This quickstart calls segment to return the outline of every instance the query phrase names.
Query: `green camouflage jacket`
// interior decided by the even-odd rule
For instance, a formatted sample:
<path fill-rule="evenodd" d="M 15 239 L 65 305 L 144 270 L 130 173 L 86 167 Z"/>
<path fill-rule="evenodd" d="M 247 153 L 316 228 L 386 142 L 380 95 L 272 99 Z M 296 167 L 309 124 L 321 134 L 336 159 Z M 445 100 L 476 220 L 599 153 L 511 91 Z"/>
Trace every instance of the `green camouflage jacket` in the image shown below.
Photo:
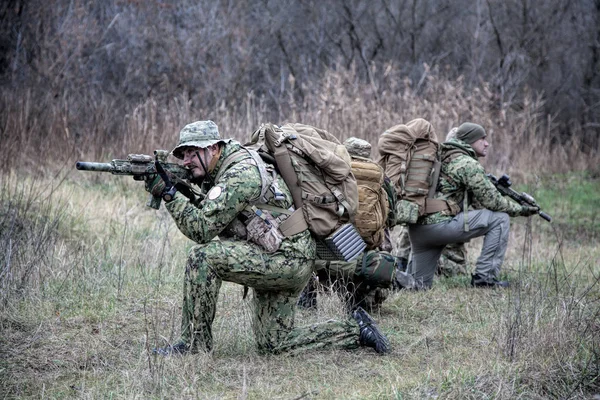
<path fill-rule="evenodd" d="M 210 175 L 213 181 L 219 173 L 218 181 L 211 185 L 205 198 L 197 207 L 190 203 L 187 197 L 178 192 L 172 201 L 166 204 L 167 209 L 182 233 L 193 241 L 201 244 L 209 242 L 218 236 L 223 240 L 244 240 L 240 234 L 239 226 L 245 218 L 242 212 L 251 202 L 259 197 L 261 190 L 261 179 L 259 170 L 249 157 L 226 165 L 227 170 L 219 172 L 225 159 L 235 152 L 244 151 L 239 142 L 231 141 L 223 147 L 219 160 Z M 316 246 L 308 230 L 283 239 L 280 250 L 290 257 L 315 259 Z M 293 205 L 291 193 L 282 178 L 277 174 L 279 188 L 286 199 L 277 201 L 271 196 L 267 204 L 287 209 Z M 273 216 L 278 217 L 278 213 L 273 212 Z"/>
<path fill-rule="evenodd" d="M 520 216 L 522 206 L 504 197 L 500 193 L 487 177 L 484 169 L 478 160 L 475 152 L 470 145 L 457 139 L 452 139 L 440 145 L 441 151 L 442 167 L 435 197 L 451 201 L 459 205 L 462 210 L 465 192 L 468 193 L 468 205 L 475 203 L 481 208 L 485 208 L 492 211 L 504 212 L 511 216 Z M 454 216 L 448 211 L 442 211 L 421 217 L 416 223 L 421 224 L 434 224 L 450 220 Z M 463 153 L 445 159 L 446 154 L 457 149 L 462 149 Z"/>

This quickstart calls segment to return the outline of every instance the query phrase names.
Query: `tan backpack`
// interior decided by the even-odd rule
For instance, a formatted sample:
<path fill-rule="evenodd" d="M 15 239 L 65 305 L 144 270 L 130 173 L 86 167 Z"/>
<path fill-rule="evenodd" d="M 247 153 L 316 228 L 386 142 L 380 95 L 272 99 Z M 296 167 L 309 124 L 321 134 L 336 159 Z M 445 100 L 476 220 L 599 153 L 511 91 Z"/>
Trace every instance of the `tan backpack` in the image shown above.
<path fill-rule="evenodd" d="M 437 184 L 441 165 L 438 154 L 439 144 L 432 125 L 424 119 L 418 118 L 407 123 L 397 125 L 385 131 L 380 137 L 378 144 L 378 148 L 380 156 L 379 163 L 384 169 L 385 173 L 391 180 L 397 192 L 397 203 L 396 207 L 397 223 L 416 223 L 418 217 L 450 208 L 445 200 L 433 199 Z"/>
<path fill-rule="evenodd" d="M 367 250 L 371 250 L 380 246 L 384 239 L 384 233 L 389 211 L 388 195 L 384 188 L 384 172 L 382 167 L 372 160 L 360 157 L 352 156 L 351 168 L 358 184 L 358 208 L 355 220 L 355 226 L 367 245 Z"/>
<path fill-rule="evenodd" d="M 280 127 L 272 124 L 265 124 L 252 134 L 251 143 L 255 143 L 262 139 L 263 143 L 258 151 L 262 158 L 275 165 L 289 188 L 293 198 L 295 210 L 279 227 L 284 236 L 291 236 L 308 228 L 317 241 L 319 257 L 333 259 L 339 258 L 348 261 L 355 258 L 364 250 L 365 244 L 353 226 L 358 205 L 358 187 L 351 168 L 351 159 L 346 149 L 337 138 L 324 130 L 307 125 L 291 122 Z M 337 253 L 324 255 L 327 248 Z"/>

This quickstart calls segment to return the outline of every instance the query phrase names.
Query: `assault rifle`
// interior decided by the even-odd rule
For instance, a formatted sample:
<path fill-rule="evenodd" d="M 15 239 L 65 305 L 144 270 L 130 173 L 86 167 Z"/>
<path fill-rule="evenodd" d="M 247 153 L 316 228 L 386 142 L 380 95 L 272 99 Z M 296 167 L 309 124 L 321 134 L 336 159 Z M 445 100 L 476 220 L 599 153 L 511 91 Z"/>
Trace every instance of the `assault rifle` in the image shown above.
<path fill-rule="evenodd" d="M 115 159 L 109 163 L 87 162 L 80 161 L 76 163 L 76 169 L 84 171 L 105 172 L 109 172 L 115 175 L 120 175 L 133 176 L 133 180 L 140 181 L 154 179 L 155 176 L 159 175 L 164 178 L 170 176 L 173 181 L 176 181 L 172 183 L 180 189 L 180 185 L 187 185 L 191 192 L 191 187 L 185 182 L 191 178 L 190 171 L 179 164 L 166 162 L 169 152 L 165 150 L 154 150 L 154 157 L 142 154 L 129 154 L 125 160 Z M 151 196 L 146 205 L 155 209 L 159 209 L 162 198 Z"/>
<path fill-rule="evenodd" d="M 501 193 L 509 197 L 517 202 L 522 205 L 534 207 L 538 207 L 538 214 L 544 219 L 549 222 L 553 221 L 552 220 L 551 216 L 541 211 L 534 198 L 530 195 L 524 192 L 519 193 L 509 187 L 513 184 L 511 183 L 509 175 L 503 174 L 499 179 L 495 176 L 491 174 L 487 174 L 488 178 Z"/>

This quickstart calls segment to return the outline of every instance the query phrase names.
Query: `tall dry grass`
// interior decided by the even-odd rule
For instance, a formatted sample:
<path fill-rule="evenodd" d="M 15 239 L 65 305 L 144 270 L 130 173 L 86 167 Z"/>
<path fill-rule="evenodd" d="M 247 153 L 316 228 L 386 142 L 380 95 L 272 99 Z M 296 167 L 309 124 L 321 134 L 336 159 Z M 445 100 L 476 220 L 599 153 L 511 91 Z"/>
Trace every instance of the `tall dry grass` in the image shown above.
<path fill-rule="evenodd" d="M 323 79 L 303 88 L 306 95 L 302 103 L 290 95 L 281 99 L 276 110 L 266 106 L 266 100 L 248 93 L 238 106 L 222 101 L 212 109 L 198 109 L 185 94 L 165 102 L 153 96 L 125 111 L 105 98 L 81 97 L 82 109 L 95 111 L 92 115 L 78 113 L 73 99 L 64 93 L 64 101 L 47 101 L 28 94 L 3 92 L 0 98 L 6 112 L 0 115 L 2 131 L 0 203 L 0 330 L 0 394 L 10 397 L 223 398 L 429 398 L 586 398 L 597 392 L 599 363 L 598 258 L 593 224 L 574 238 L 547 229 L 543 222 L 515 223 L 504 269 L 518 285 L 506 292 L 469 291 L 467 277 L 443 282 L 427 293 L 394 293 L 376 317 L 393 344 L 393 354 L 383 359 L 366 352 L 324 352 L 291 357 L 260 357 L 254 350 L 249 320 L 252 311 L 236 285 L 224 285 L 215 322 L 216 353 L 181 359 L 153 358 L 149 349 L 176 340 L 179 333 L 182 269 L 191 243 L 178 232 L 166 210 L 148 212 L 142 187 L 131 179 L 74 171 L 75 160 L 103 161 L 175 146 L 179 129 L 190 121 L 210 118 L 219 124 L 222 134 L 242 141 L 263 122 L 304 122 L 327 129 L 342 140 L 354 135 L 376 143 L 379 134 L 394 124 L 418 117 L 430 119 L 440 137 L 462 121 L 475 121 L 487 127 L 493 148 L 485 164 L 490 172 L 505 172 L 537 189 L 546 175 L 598 168 L 598 154 L 576 145 L 562 146 L 553 120 L 542 115 L 543 98 L 529 93 L 519 108 L 498 106 L 497 96 L 484 84 L 468 91 L 460 81 L 448 81 L 428 69 L 415 87 L 392 68 L 372 71 L 373 81 L 364 85 L 352 71 L 330 69 Z M 561 209 L 547 210 L 568 233 L 578 228 L 567 217 L 575 185 L 552 187 Z M 317 314 L 299 313 L 298 326 L 344 316 L 337 297 L 324 295 Z"/>
<path fill-rule="evenodd" d="M 543 115 L 544 98 L 540 95 L 527 92 L 519 108 L 499 105 L 497 95 L 484 82 L 478 88 L 468 89 L 460 79 L 453 81 L 442 78 L 438 73 L 427 68 L 418 84 L 413 85 L 391 66 L 382 71 L 372 69 L 373 81 L 368 84 L 361 82 L 352 70 L 330 69 L 322 79 L 304 88 L 305 98 L 301 104 L 291 94 L 280 101 L 276 109 L 267 107 L 267 101 L 248 92 L 240 105 L 231 105 L 224 101 L 217 101 L 218 106 L 210 109 L 198 109 L 184 93 L 166 102 L 151 96 L 128 111 L 102 97 L 84 96 L 78 99 L 78 106 L 65 94 L 57 100 L 35 98 L 32 92 L 1 92 L 0 101 L 5 111 L 0 117 L 3 146 L 0 151 L 0 165 L 5 170 L 13 169 L 43 173 L 61 168 L 71 168 L 75 160 L 120 158 L 130 153 L 150 153 L 157 148 L 171 149 L 175 145 L 179 129 L 189 122 L 202 119 L 212 119 L 219 125 L 222 135 L 245 141 L 251 132 L 264 122 L 300 122 L 314 125 L 330 131 L 342 140 L 351 136 L 364 138 L 376 146 L 379 135 L 389 127 L 416 118 L 425 118 L 432 123 L 439 137 L 443 138 L 450 129 L 466 121 L 473 121 L 486 127 L 493 148 L 484 164 L 490 169 L 524 177 L 546 172 L 561 172 L 594 168 L 599 162 L 598 152 L 592 149 L 585 150 L 575 134 L 569 143 L 562 143 L 559 130 L 550 116 Z M 87 112 L 81 113 L 72 107 L 79 107 Z"/>

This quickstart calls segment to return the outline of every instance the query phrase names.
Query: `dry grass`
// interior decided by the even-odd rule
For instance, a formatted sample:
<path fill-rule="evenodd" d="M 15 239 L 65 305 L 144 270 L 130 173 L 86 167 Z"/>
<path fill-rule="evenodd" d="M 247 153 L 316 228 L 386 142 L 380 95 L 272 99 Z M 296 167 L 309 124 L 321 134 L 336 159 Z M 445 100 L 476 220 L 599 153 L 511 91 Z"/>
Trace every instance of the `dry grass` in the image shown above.
<path fill-rule="evenodd" d="M 369 350 L 312 352 L 295 356 L 259 356 L 255 351 L 250 324 L 251 311 L 239 285 L 225 284 L 220 295 L 215 330 L 216 343 L 213 354 L 159 359 L 148 354 L 150 348 L 175 340 L 179 332 L 182 270 L 190 243 L 176 228 L 164 209 L 156 212 L 145 207 L 145 193 L 139 184 L 124 178 L 80 173 L 77 180 L 67 179 L 57 186 L 54 179 L 34 179 L 17 184 L 17 175 L 6 175 L 3 205 L 23 188 L 50 188 L 40 196 L 24 193 L 18 210 L 30 199 L 32 215 L 13 214 L 22 222 L 46 221 L 55 228 L 41 247 L 16 240 L 29 235 L 13 235 L 13 250 L 20 245 L 27 257 L 12 266 L 10 279 L 3 278 L 0 351 L 0 393 L 9 398 L 281 398 L 479 398 L 590 398 L 598 389 L 599 347 L 598 281 L 599 249 L 583 235 L 576 240 L 548 230 L 544 220 L 514 220 L 505 269 L 515 285 L 510 291 L 471 290 L 465 277 L 440 280 L 430 292 L 399 292 L 390 297 L 375 317 L 393 345 L 392 355 L 381 357 Z M 322 295 L 317 313 L 299 311 L 297 325 L 343 317 L 342 306 L 336 295 Z M 472 243 L 470 257 L 474 257 L 479 243 Z M 560 210 L 551 210 L 560 221 Z M 40 257 L 31 257 L 34 248 Z M 38 228 L 29 232 L 47 232 Z"/>
<path fill-rule="evenodd" d="M 282 100 L 278 110 L 266 110 L 264 100 L 249 94 L 241 108 L 224 104 L 209 110 L 195 109 L 184 95 L 165 103 L 151 97 L 135 107 L 120 123 L 110 119 L 115 106 L 98 99 L 95 114 L 87 121 L 69 113 L 70 102 L 53 102 L 44 111 L 28 93 L 3 93 L 3 143 L 0 164 L 3 168 L 0 198 L 0 331 L 0 397 L 11 398 L 363 398 L 496 398 L 500 399 L 585 398 L 599 392 L 599 251 L 596 245 L 600 231 L 594 212 L 599 202 L 597 184 L 584 193 L 584 184 L 598 182 L 598 154 L 593 151 L 581 152 L 579 145 L 560 146 L 560 136 L 551 120 L 540 118 L 542 99 L 530 95 L 520 108 L 494 108 L 498 101 L 485 85 L 467 92 L 459 81 L 446 81 L 428 69 L 415 88 L 391 68 L 372 73 L 379 78 L 368 85 L 359 82 L 352 71 L 330 71 L 312 87 L 305 87 L 305 103 L 299 104 L 290 96 Z M 164 208 L 156 212 L 145 207 L 146 195 L 140 184 L 126 178 L 74 171 L 75 160 L 102 161 L 174 146 L 178 129 L 192 120 L 211 118 L 219 124 L 222 134 L 242 140 L 263 121 L 296 121 L 318 125 L 341 137 L 359 136 L 376 144 L 378 135 L 390 126 L 417 117 L 429 118 L 440 136 L 463 120 L 479 122 L 489 130 L 494 151 L 485 164 L 491 173 L 510 173 L 515 183 L 522 182 L 533 196 L 543 195 L 545 211 L 554 216 L 556 230 L 540 219 L 514 221 L 504 270 L 516 285 L 509 291 L 470 290 L 465 276 L 439 281 L 431 292 L 398 292 L 389 298 L 376 318 L 392 343 L 393 353 L 383 358 L 368 350 L 315 352 L 294 356 L 260 357 L 254 349 L 248 302 L 242 299 L 240 286 L 225 284 L 221 293 L 215 328 L 215 353 L 181 358 L 154 358 L 148 349 L 176 339 L 179 333 L 182 269 L 192 243 L 178 231 Z M 317 313 L 299 312 L 298 325 L 344 316 L 337 296 L 323 295 Z M 471 244 L 470 257 L 477 255 L 477 242 Z M 571 171 L 589 171 L 583 177 Z M 106 128 L 117 124 L 118 132 Z"/>

